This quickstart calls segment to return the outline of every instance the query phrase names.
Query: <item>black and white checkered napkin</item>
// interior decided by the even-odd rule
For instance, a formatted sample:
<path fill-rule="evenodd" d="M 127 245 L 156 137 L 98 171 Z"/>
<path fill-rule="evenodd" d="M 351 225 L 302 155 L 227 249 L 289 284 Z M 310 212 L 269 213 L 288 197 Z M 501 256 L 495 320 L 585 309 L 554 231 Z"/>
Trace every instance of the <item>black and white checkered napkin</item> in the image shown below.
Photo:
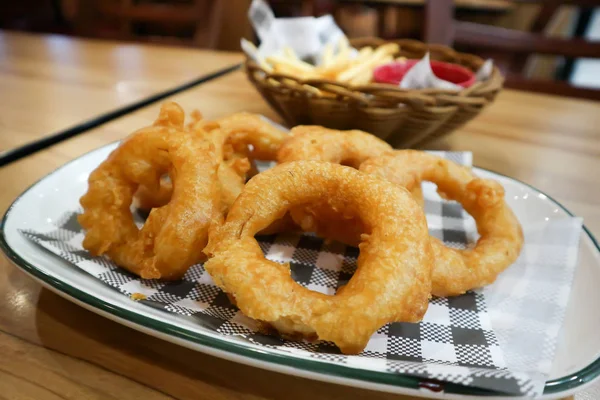
<path fill-rule="evenodd" d="M 116 266 L 107 258 L 92 258 L 81 246 L 84 234 L 76 219 L 77 210 L 65 210 L 65 216 L 53 232 L 22 231 L 25 236 L 128 296 L 138 292 L 146 297 L 141 302 L 149 306 L 185 316 L 203 327 L 225 335 L 235 335 L 255 346 L 268 346 L 272 352 L 375 371 L 398 373 L 509 393 L 535 396 L 542 392 L 546 375 L 552 362 L 576 260 L 579 231 L 575 219 L 567 219 L 559 226 L 548 230 L 548 225 L 535 227 L 531 232 L 525 227 L 527 241 L 522 256 L 516 264 L 504 273 L 498 283 L 478 292 L 471 292 L 459 297 L 433 299 L 423 320 L 420 324 L 394 323 L 382 327 L 371 339 L 363 353 L 357 356 L 343 356 L 333 344 L 286 341 L 258 333 L 254 321 L 244 316 L 214 284 L 202 265 L 193 266 L 179 282 L 167 282 L 142 279 Z M 296 235 L 260 236 L 259 241 L 266 257 L 274 261 L 290 263 L 293 279 L 312 290 L 332 294 L 350 279 L 356 267 L 358 249 L 335 243 L 327 244 L 312 234 Z M 424 184 L 425 205 L 430 232 L 451 247 L 464 248 L 477 239 L 475 223 L 458 204 L 441 200 L 432 185 Z M 471 153 L 439 153 L 461 164 L 471 165 Z M 552 259 L 546 259 L 542 248 L 553 248 Z M 528 347 L 532 341 L 538 343 L 539 351 L 531 352 Z M 536 339 L 539 328 L 544 328 L 544 338 Z M 539 305 L 543 313 L 531 308 L 532 301 Z M 524 354 L 530 356 L 526 364 L 520 363 Z M 550 272 L 547 264 L 540 265 L 540 261 L 552 263 Z M 489 299 L 493 300 L 494 308 L 490 309 Z M 573 238 L 565 243 L 564 237 Z"/>

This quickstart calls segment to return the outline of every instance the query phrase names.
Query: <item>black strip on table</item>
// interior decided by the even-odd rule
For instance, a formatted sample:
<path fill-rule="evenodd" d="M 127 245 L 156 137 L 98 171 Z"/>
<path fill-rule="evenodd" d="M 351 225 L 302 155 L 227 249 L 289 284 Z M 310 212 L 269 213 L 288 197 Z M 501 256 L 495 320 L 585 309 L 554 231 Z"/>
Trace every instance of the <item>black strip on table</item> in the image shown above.
<path fill-rule="evenodd" d="M 64 140 L 85 132 L 151 104 L 201 84 L 217 78 L 239 69 L 241 65 L 240 63 L 186 83 L 179 86 L 154 95 L 131 104 L 106 113 L 87 121 L 75 125 L 71 127 L 57 132 L 51 135 L 15 148 L 0 153 L 0 167 L 26 156 L 51 146 Z"/>

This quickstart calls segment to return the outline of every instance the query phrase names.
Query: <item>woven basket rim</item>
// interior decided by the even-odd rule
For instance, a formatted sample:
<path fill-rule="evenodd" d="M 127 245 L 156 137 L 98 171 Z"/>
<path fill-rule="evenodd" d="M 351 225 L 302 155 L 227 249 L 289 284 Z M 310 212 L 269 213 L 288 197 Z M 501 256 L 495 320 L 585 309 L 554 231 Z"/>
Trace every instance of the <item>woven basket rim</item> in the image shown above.
<path fill-rule="evenodd" d="M 371 83 L 365 85 L 355 86 L 329 79 L 302 79 L 291 75 L 279 73 L 270 73 L 263 68 L 246 55 L 245 68 L 247 73 L 252 74 L 259 72 L 265 76 L 261 79 L 262 83 L 272 88 L 276 86 L 269 83 L 274 79 L 279 82 L 287 80 L 294 83 L 285 87 L 293 86 L 294 90 L 309 92 L 314 95 L 321 88 L 325 88 L 329 91 L 361 101 L 361 96 L 368 94 L 386 93 L 386 96 L 410 99 L 432 105 L 437 103 L 436 99 L 441 99 L 445 102 L 475 105 L 484 105 L 487 101 L 486 97 L 502 88 L 504 79 L 498 68 L 494 65 L 490 76 L 487 80 L 478 82 L 467 88 L 457 91 L 445 89 L 428 88 L 424 89 L 405 89 L 391 84 Z M 444 58 L 450 58 L 462 61 L 461 65 L 465 65 L 473 71 L 485 62 L 482 58 L 472 54 L 458 52 L 447 46 L 425 43 L 411 39 L 386 40 L 372 37 L 364 37 L 350 40 L 351 44 L 356 47 L 375 46 L 387 43 L 398 43 L 401 51 L 395 56 L 401 56 L 404 48 L 408 48 L 410 52 L 417 53 L 434 52 L 436 56 L 440 55 Z M 479 102 L 475 99 L 483 101 Z"/>

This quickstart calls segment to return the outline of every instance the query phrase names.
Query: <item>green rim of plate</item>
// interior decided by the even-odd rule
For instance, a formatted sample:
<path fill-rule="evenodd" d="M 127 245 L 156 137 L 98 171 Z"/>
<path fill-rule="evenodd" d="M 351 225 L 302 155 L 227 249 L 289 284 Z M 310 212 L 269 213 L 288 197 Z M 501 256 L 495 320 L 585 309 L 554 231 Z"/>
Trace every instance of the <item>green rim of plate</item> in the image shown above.
<path fill-rule="evenodd" d="M 41 181 L 58 172 L 72 163 L 96 151 L 100 151 L 111 144 L 88 152 L 56 169 L 34 183 L 15 199 L 4 215 L 0 224 L 0 248 L 13 263 L 28 273 L 67 295 L 93 307 L 146 328 L 204 346 L 224 351 L 244 357 L 332 376 L 411 389 L 419 389 L 426 380 L 416 377 L 399 374 L 364 370 L 316 361 L 296 358 L 284 355 L 269 353 L 243 345 L 222 340 L 149 318 L 99 299 L 43 272 L 34 265 L 25 260 L 8 245 L 5 233 L 5 225 L 15 204 L 28 192 Z M 552 394 L 569 390 L 575 388 L 593 380 L 600 375 L 600 357 L 586 367 L 572 374 L 546 382 L 543 394 Z M 505 393 L 442 382 L 444 393 L 486 396 L 508 395 Z M 529 184 L 503 174 L 483 168 L 478 168 L 522 184 L 544 195 L 569 215 L 574 216 L 567 208 L 550 196 Z M 600 253 L 600 244 L 584 224 L 582 228 Z"/>

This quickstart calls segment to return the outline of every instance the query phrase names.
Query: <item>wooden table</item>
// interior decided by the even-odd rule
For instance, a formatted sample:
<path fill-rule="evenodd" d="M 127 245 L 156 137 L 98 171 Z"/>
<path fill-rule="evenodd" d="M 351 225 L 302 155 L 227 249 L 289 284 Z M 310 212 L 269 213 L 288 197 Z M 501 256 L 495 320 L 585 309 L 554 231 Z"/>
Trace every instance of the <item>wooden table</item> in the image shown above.
<path fill-rule="evenodd" d="M 4 134 L 0 136 L 0 154 L 59 133 L 83 121 L 95 119 L 122 107 L 199 80 L 208 75 L 239 63 L 243 60 L 239 53 L 227 53 L 203 50 L 80 39 L 51 35 L 36 35 L 0 31 L 0 127 Z"/>
<path fill-rule="evenodd" d="M 3 258 L 0 265 L 0 398 L 15 398 L 19 395 L 37 399 L 79 398 L 216 399 L 346 399 L 353 398 L 398 400 L 407 398 L 312 381 L 255 369 L 191 351 L 145 335 L 84 310 L 42 288 Z M 598 104 L 505 91 L 485 114 L 436 146 L 441 148 L 474 151 L 475 164 L 520 179 L 543 190 L 586 219 L 586 223 L 596 236 L 600 236 L 600 173 L 600 116 Z M 4 210 L 27 186 L 64 163 L 90 150 L 123 137 L 131 131 L 152 121 L 159 108 L 157 103 L 15 162 L 0 169 L 3 190 L 0 194 L 0 210 Z M 175 95 L 172 99 L 181 103 L 186 109 L 199 108 L 208 119 L 242 110 L 262 113 L 277 120 L 275 115 L 238 71 Z M 0 126 L 0 136 L 11 134 Z M 37 121 L 42 128 L 46 121 Z"/>

